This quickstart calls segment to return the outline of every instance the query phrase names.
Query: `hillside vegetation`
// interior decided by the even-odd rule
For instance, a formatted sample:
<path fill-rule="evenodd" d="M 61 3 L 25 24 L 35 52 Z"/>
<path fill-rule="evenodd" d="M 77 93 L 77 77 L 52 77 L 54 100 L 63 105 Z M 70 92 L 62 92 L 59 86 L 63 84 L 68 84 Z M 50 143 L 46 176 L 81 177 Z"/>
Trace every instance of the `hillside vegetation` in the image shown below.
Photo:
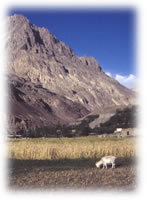
<path fill-rule="evenodd" d="M 136 124 L 137 108 L 136 106 L 131 106 L 133 107 L 128 107 L 122 110 L 117 110 L 115 115 L 111 117 L 110 118 L 109 120 L 104 123 L 101 123 L 99 127 L 95 127 L 94 129 L 90 128 L 89 124 L 97 118 L 100 116 L 98 115 L 90 115 L 86 117 L 76 124 L 68 125 L 63 125 L 59 124 L 55 126 L 47 126 L 40 128 L 36 128 L 27 132 L 23 132 L 22 136 L 25 137 L 33 138 L 46 137 L 72 137 L 83 136 L 87 136 L 91 133 L 95 133 L 96 135 L 113 133 L 115 130 L 115 129 L 119 127 L 124 128 L 132 128 L 136 127 L 137 123 Z"/>
<path fill-rule="evenodd" d="M 116 129 L 117 128 L 119 127 L 124 128 L 133 128 L 137 126 L 137 115 L 138 111 L 136 106 L 131 106 L 133 107 L 127 107 L 124 109 L 123 110 L 117 109 L 116 114 L 109 119 L 109 120 L 104 123 L 102 123 L 101 122 L 100 127 L 95 128 L 93 131 L 94 132 L 99 134 L 106 133 L 113 133 Z"/>

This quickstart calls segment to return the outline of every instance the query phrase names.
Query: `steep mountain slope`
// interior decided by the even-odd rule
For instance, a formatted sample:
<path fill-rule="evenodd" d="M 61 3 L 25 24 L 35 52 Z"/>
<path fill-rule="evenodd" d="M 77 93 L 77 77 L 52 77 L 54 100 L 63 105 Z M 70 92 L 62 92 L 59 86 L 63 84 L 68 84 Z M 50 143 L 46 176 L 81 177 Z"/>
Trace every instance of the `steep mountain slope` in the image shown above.
<path fill-rule="evenodd" d="M 21 132 L 25 130 L 28 130 L 34 126 L 48 126 L 52 124 L 63 123 L 63 124 L 73 122 L 82 117 L 94 111 L 98 111 L 104 108 L 131 104 L 134 103 L 134 93 L 130 90 L 121 85 L 115 80 L 106 75 L 97 61 L 91 57 L 79 57 L 75 55 L 72 49 L 59 40 L 45 28 L 40 28 L 29 23 L 28 19 L 21 15 L 15 15 L 8 18 L 7 22 L 8 24 L 8 37 L 6 47 L 7 45 L 8 59 L 8 82 L 10 86 L 10 98 L 9 98 L 11 106 L 10 120 L 11 128 L 15 132 Z"/>

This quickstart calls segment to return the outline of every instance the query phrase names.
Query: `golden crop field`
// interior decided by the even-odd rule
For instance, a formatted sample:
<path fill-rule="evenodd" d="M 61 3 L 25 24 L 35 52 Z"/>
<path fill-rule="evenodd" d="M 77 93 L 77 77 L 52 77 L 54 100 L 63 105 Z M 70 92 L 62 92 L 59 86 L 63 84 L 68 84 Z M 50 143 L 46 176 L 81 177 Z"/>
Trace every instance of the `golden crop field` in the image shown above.
<path fill-rule="evenodd" d="M 8 148 L 7 155 L 8 153 L 8 158 L 14 159 L 31 160 L 50 160 L 67 159 L 98 158 L 107 155 L 113 155 L 119 157 L 133 157 L 137 156 L 136 153 L 136 138 L 100 138 L 96 136 L 88 136 L 90 137 L 68 138 L 50 138 L 28 139 L 12 139 L 8 140 Z"/>

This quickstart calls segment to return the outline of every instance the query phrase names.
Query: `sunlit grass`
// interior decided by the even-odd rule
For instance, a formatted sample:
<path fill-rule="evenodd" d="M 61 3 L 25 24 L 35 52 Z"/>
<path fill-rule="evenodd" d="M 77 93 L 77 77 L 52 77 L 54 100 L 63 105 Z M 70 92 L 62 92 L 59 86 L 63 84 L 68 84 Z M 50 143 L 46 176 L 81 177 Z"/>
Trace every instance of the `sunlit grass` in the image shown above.
<path fill-rule="evenodd" d="M 70 159 L 93 158 L 98 158 L 102 156 L 109 155 L 113 155 L 119 157 L 127 157 L 136 156 L 136 139 L 134 138 L 101 138 L 94 136 L 90 136 L 90 137 L 68 138 L 50 138 L 28 139 L 12 139 L 8 141 L 8 157 L 10 158 L 28 160 L 43 160 Z"/>

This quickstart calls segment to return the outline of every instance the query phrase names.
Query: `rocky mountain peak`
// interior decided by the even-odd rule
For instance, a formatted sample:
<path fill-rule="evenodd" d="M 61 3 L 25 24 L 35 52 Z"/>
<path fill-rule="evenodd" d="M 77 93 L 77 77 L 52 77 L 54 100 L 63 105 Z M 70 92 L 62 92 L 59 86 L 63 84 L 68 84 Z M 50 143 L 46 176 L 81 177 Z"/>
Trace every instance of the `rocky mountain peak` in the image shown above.
<path fill-rule="evenodd" d="M 11 26 L 11 28 L 17 26 L 19 26 L 25 24 L 29 24 L 29 21 L 25 16 L 17 14 L 12 15 L 14 16 L 9 16 L 8 18 L 8 22 L 7 22 L 9 27 L 10 24 Z"/>
<path fill-rule="evenodd" d="M 15 59 L 15 57 L 22 55 L 27 52 L 29 53 L 36 54 L 44 54 L 49 57 L 56 56 L 65 56 L 71 58 L 74 54 L 71 48 L 70 48 L 60 41 L 52 34 L 46 29 L 44 28 L 40 28 L 34 25 L 30 24 L 28 19 L 23 16 L 19 15 L 13 15 L 15 16 L 11 16 L 8 20 L 8 29 L 10 33 L 11 37 L 9 41 L 9 51 L 12 59 Z"/>
<path fill-rule="evenodd" d="M 12 123 L 16 129 L 16 121 L 20 130 L 25 125 L 26 128 L 32 126 L 28 124 L 40 125 L 39 126 L 48 124 L 65 123 L 69 123 L 75 121 L 79 118 L 84 116 L 91 112 L 100 110 L 107 107 L 126 105 L 134 103 L 134 93 L 130 90 L 119 84 L 117 81 L 106 75 L 100 65 L 95 58 L 86 56 L 80 57 L 75 55 L 72 49 L 63 42 L 59 40 L 50 32 L 45 28 L 41 28 L 31 24 L 27 18 L 21 15 L 15 15 L 8 18 L 8 27 L 9 35 L 7 40 L 8 64 L 8 81 L 11 87 L 11 98 L 10 102 L 12 105 L 12 115 L 14 119 Z M 19 120 L 15 120 L 16 117 Z"/>

